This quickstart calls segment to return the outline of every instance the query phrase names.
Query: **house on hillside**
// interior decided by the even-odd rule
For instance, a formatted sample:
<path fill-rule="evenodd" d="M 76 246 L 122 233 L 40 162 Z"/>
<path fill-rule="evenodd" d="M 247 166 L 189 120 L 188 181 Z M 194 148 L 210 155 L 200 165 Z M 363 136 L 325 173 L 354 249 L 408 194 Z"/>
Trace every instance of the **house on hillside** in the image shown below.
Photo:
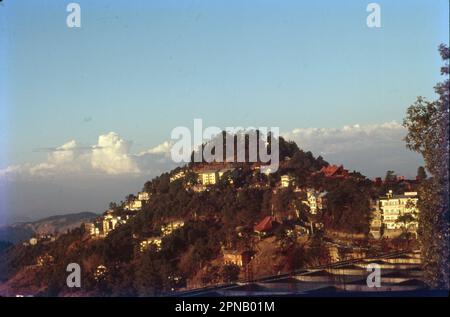
<path fill-rule="evenodd" d="M 224 249 L 222 250 L 223 258 L 223 263 L 226 265 L 233 264 L 238 266 L 241 267 L 247 264 L 251 261 L 253 253 L 251 251 L 247 251 L 241 252 L 237 250 L 230 250 Z"/>
<path fill-rule="evenodd" d="M 387 230 L 397 230 L 403 228 L 405 224 L 397 221 L 399 217 L 407 214 L 413 216 L 411 217 L 417 220 L 407 223 L 406 225 L 412 232 L 416 232 L 418 226 L 417 215 L 419 211 L 417 207 L 417 203 L 418 199 L 417 192 L 406 192 L 402 195 L 393 194 L 392 190 L 388 190 L 390 191 L 384 197 L 380 197 L 379 202 L 379 207 L 382 212 L 382 218 Z"/>
<path fill-rule="evenodd" d="M 289 187 L 292 183 L 293 181 L 293 177 L 289 175 L 285 174 L 287 175 L 282 175 L 280 181 L 280 186 L 281 188 L 285 188 Z"/>
<path fill-rule="evenodd" d="M 102 234 L 102 222 L 101 222 L 97 220 L 98 221 L 96 221 L 92 223 L 85 223 L 84 226 L 86 232 L 93 238 L 100 238 Z"/>
<path fill-rule="evenodd" d="M 109 233 L 110 232 L 115 229 L 121 224 L 125 224 L 129 218 L 128 214 L 126 217 L 116 216 L 112 210 L 108 210 L 102 218 L 101 221 L 101 228 L 100 232 L 102 237 L 106 237 Z M 97 234 L 97 228 L 95 224 L 94 223 L 94 227 L 90 226 L 91 231 L 93 229 L 93 235 L 91 232 L 91 235 L 96 236 Z"/>
<path fill-rule="evenodd" d="M 318 191 L 314 189 L 307 189 L 306 193 L 307 195 L 307 199 L 303 201 L 302 202 L 310 208 L 310 213 L 312 214 L 316 214 L 326 208 L 326 197 L 327 193 L 326 191 L 322 192 Z"/>
<path fill-rule="evenodd" d="M 142 201 L 146 201 L 150 200 L 150 194 L 147 192 L 139 192 L 138 195 L 138 200 L 142 202 Z"/>
<path fill-rule="evenodd" d="M 98 265 L 96 269 L 93 275 L 94 275 L 94 278 L 97 282 L 105 278 L 106 275 L 108 271 L 107 267 L 104 265 Z"/>
<path fill-rule="evenodd" d="M 124 208 L 125 210 L 134 211 L 138 211 L 142 209 L 142 200 L 136 199 L 130 201 L 125 203 Z"/>
<path fill-rule="evenodd" d="M 278 224 L 272 216 L 267 216 L 254 226 L 254 232 L 261 236 L 264 236 L 272 232 Z"/>
<path fill-rule="evenodd" d="M 349 177 L 349 173 L 348 170 L 344 169 L 343 166 L 343 165 L 338 166 L 336 165 L 330 165 L 328 166 L 320 168 L 322 169 L 318 172 L 321 173 L 326 177 L 329 178 L 342 178 L 344 179 Z"/>
<path fill-rule="evenodd" d="M 205 186 L 210 185 L 215 185 L 222 177 L 226 172 L 232 171 L 235 169 L 231 168 L 223 168 L 219 169 L 208 169 L 202 170 L 198 172 L 198 180 L 201 184 Z"/>

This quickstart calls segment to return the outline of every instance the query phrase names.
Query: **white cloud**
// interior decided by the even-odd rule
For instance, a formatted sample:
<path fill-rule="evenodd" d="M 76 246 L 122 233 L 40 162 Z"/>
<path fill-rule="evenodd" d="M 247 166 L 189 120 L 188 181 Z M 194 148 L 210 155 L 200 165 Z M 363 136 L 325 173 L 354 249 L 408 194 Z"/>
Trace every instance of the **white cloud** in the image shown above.
<path fill-rule="evenodd" d="M 358 124 L 345 126 L 341 128 L 298 128 L 286 133 L 282 133 L 282 136 L 297 143 L 299 147 L 316 155 L 322 155 L 329 163 L 343 164 L 351 170 L 357 170 L 370 177 L 381 176 L 388 170 L 393 170 L 400 174 L 407 176 L 414 176 L 418 166 L 423 164 L 421 156 L 406 149 L 403 139 L 407 131 L 398 123 L 394 121 L 379 124 L 365 125 Z M 26 164 L 10 166 L 0 172 L 0 176 L 50 176 L 85 175 L 155 175 L 178 166 L 170 158 L 171 141 L 167 141 L 145 151 L 135 154 L 131 152 L 132 142 L 124 139 L 114 132 L 110 132 L 99 136 L 97 144 L 88 146 L 84 146 L 73 140 L 55 148 L 44 149 L 48 154 L 47 160 L 34 164 Z"/>
<path fill-rule="evenodd" d="M 0 177 L 14 178 L 15 177 L 36 177 L 78 175 L 141 175 L 165 171 L 165 167 L 173 167 L 172 162 L 168 159 L 166 154 L 170 151 L 170 143 L 166 142 L 151 149 L 143 152 L 137 155 L 131 153 L 132 142 L 124 139 L 114 132 L 110 132 L 99 136 L 97 144 L 89 146 L 84 146 L 72 140 L 60 146 L 53 148 L 39 149 L 48 153 L 47 158 L 43 161 L 35 164 L 27 163 L 20 165 L 12 165 L 0 171 Z"/>
<path fill-rule="evenodd" d="M 142 152 L 138 155 L 151 154 L 159 154 L 170 155 L 171 148 L 173 144 L 172 142 L 166 141 L 148 150 Z"/>
<path fill-rule="evenodd" d="M 394 121 L 379 124 L 365 125 L 356 124 L 337 128 L 299 128 L 295 129 L 290 132 L 282 134 L 285 138 L 296 142 L 300 148 L 310 151 L 316 155 L 321 155 L 328 161 L 332 163 L 344 164 L 351 170 L 355 170 L 360 171 L 369 176 L 382 176 L 388 170 L 393 170 L 400 174 L 407 176 L 413 176 L 418 166 L 423 164 L 422 160 L 419 155 L 406 149 L 403 139 L 407 131 L 402 125 Z"/>
<path fill-rule="evenodd" d="M 107 134 L 99 136 L 97 146 L 93 148 L 91 156 L 91 163 L 94 170 L 102 171 L 108 174 L 115 174 L 138 173 L 140 171 L 130 153 L 131 142 L 121 139 L 119 135 L 113 131 Z"/>

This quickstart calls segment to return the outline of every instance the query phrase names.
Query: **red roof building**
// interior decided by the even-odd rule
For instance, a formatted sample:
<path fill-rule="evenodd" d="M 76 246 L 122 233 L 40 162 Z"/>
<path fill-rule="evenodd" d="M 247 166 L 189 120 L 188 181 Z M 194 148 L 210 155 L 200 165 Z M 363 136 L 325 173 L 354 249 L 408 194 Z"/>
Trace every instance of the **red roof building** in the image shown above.
<path fill-rule="evenodd" d="M 349 175 L 348 170 L 344 169 L 343 166 L 343 165 L 338 166 L 336 165 L 328 165 L 330 166 L 322 167 L 322 168 L 319 172 L 324 174 L 325 177 L 334 178 L 347 178 Z"/>
<path fill-rule="evenodd" d="M 275 220 L 273 217 L 269 216 L 267 216 L 260 222 L 256 225 L 254 226 L 254 230 L 255 232 L 264 233 L 271 231 L 274 227 Z"/>

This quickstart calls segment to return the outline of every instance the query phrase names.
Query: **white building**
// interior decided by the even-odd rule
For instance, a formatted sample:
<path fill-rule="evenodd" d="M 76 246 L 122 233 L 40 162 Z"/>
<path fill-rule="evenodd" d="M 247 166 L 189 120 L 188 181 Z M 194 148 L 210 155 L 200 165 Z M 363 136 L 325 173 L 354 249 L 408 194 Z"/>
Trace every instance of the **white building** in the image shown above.
<path fill-rule="evenodd" d="M 229 168 L 222 168 L 224 169 L 220 169 L 214 170 L 216 169 L 209 170 L 205 170 L 198 173 L 198 178 L 199 182 L 203 185 L 215 185 L 219 180 L 226 172 L 234 170 L 235 169 Z"/>
<path fill-rule="evenodd" d="M 147 192 L 139 192 L 138 195 L 138 200 L 141 201 L 148 201 L 150 198 L 150 194 Z"/>
<path fill-rule="evenodd" d="M 309 206 L 311 215 L 312 214 L 317 214 L 317 212 L 322 211 L 326 206 L 326 197 L 327 193 L 326 191 L 322 192 L 312 189 L 307 189 L 307 200 L 303 201 L 303 203 Z"/>
<path fill-rule="evenodd" d="M 113 215 L 113 214 L 109 212 L 103 217 L 102 222 L 102 231 L 104 236 L 108 235 L 108 233 L 115 229 L 121 224 L 122 224 L 126 223 L 126 219 L 122 219 L 122 217 Z M 94 231 L 96 235 L 96 233 L 98 232 Z M 96 228 L 93 230 L 97 230 Z"/>
<path fill-rule="evenodd" d="M 406 192 L 402 195 L 396 195 L 392 193 L 392 190 L 390 190 L 385 197 L 381 197 L 379 200 L 379 208 L 381 209 L 382 213 L 383 222 L 388 230 L 399 229 L 405 226 L 405 224 L 397 221 L 399 217 L 406 214 L 410 214 L 417 219 L 417 215 L 419 211 L 417 207 L 417 200 L 418 202 L 417 192 Z M 406 224 L 407 227 L 413 229 L 414 232 L 418 226 L 418 221 L 413 221 Z"/>
<path fill-rule="evenodd" d="M 101 235 L 100 229 L 97 223 L 85 223 L 84 225 L 85 231 L 89 233 L 89 235 L 93 237 L 97 237 Z"/>
<path fill-rule="evenodd" d="M 142 209 L 142 200 L 136 199 L 135 199 L 128 202 L 124 205 L 124 209 L 127 210 L 134 211 L 138 211 Z"/>
<path fill-rule="evenodd" d="M 293 178 L 289 175 L 282 175 L 281 178 L 281 186 L 282 188 L 286 188 L 290 186 L 292 181 L 293 181 Z"/>
<path fill-rule="evenodd" d="M 183 171 L 179 171 L 181 172 L 176 173 L 170 177 L 170 182 L 173 182 L 177 180 L 185 177 L 185 172 Z"/>

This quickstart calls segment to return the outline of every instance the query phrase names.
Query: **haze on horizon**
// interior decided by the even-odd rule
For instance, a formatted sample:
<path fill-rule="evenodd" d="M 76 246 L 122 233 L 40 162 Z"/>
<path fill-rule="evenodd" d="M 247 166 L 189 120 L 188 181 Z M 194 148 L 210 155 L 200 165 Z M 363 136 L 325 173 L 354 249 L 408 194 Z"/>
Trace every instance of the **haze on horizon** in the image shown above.
<path fill-rule="evenodd" d="M 423 164 L 420 156 L 407 150 L 403 141 L 405 131 L 401 124 L 407 108 L 419 96 L 435 99 L 433 86 L 442 79 L 439 75 L 441 63 L 437 48 L 440 43 L 448 43 L 448 1 L 377 1 L 381 6 L 382 28 L 373 30 L 366 26 L 366 6 L 370 1 L 303 3 L 296 1 L 261 1 L 257 4 L 238 1 L 134 1 L 126 5 L 109 1 L 80 1 L 82 25 L 81 29 L 68 29 L 65 23 L 67 2 L 50 0 L 4 1 L 0 6 L 0 167 L 0 224 L 21 219 L 36 219 L 49 215 L 85 211 L 103 212 L 111 201 L 120 201 L 126 194 L 139 191 L 145 181 L 176 166 L 170 159 L 170 131 L 177 126 L 193 127 L 193 118 L 202 118 L 207 126 L 278 126 L 282 135 L 331 163 L 342 164 L 369 177 L 382 176 L 389 170 L 414 178 L 418 166 Z"/>

